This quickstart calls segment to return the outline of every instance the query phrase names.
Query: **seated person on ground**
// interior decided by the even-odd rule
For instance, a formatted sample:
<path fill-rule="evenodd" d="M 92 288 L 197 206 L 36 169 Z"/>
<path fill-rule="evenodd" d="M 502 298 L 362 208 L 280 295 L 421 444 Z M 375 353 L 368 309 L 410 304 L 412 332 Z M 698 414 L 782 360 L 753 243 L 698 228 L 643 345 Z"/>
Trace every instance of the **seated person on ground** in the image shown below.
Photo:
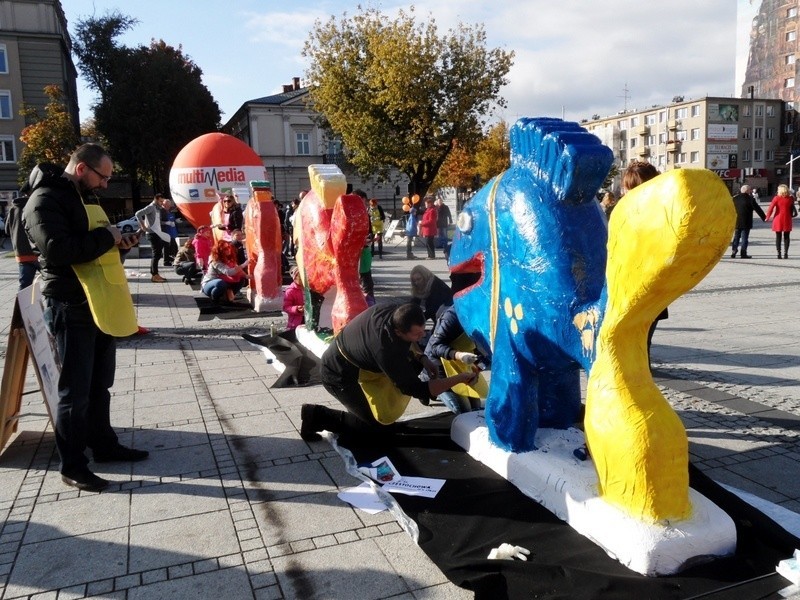
<path fill-rule="evenodd" d="M 232 303 L 235 296 L 247 282 L 246 263 L 237 264 L 236 250 L 230 242 L 220 239 L 211 250 L 210 263 L 201 283 L 201 291 L 215 302 L 227 301 Z"/>

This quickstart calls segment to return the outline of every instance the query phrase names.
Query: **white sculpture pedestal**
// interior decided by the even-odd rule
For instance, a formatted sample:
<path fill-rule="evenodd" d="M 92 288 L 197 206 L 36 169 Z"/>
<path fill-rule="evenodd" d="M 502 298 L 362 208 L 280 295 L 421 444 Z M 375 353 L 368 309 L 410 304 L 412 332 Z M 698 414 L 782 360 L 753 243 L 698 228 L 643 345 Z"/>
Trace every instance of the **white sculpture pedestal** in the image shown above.
<path fill-rule="evenodd" d="M 584 445 L 584 432 L 573 428 L 567 430 L 539 429 L 536 436 L 537 450 L 520 454 L 507 452 L 491 443 L 482 411 L 461 414 L 454 419 L 450 437 L 474 458 L 504 477 L 526 495 L 540 503 L 583 535 L 598 544 L 611 556 L 633 571 L 649 576 L 674 574 L 693 564 L 732 554 L 736 547 L 736 532 L 734 523 L 730 517 L 700 493 L 690 489 L 690 500 L 693 511 L 692 518 L 669 524 L 647 524 L 631 518 L 599 497 L 596 471 L 591 459 L 580 461 L 573 454 L 574 450 Z"/>

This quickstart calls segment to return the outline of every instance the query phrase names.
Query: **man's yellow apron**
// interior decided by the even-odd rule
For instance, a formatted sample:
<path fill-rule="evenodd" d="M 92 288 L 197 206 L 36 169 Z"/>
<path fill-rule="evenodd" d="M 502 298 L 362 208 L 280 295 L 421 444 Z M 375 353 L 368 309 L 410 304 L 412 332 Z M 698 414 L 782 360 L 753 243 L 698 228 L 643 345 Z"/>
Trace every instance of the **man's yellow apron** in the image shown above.
<path fill-rule="evenodd" d="M 138 325 L 134 307 L 118 248 L 114 246 L 106 253 L 94 260 L 86 263 L 72 265 L 85 292 L 94 321 L 100 330 L 109 335 L 117 337 L 124 337 L 137 333 Z M 108 225 L 110 220 L 100 205 L 85 205 L 89 221 L 89 230 Z"/>

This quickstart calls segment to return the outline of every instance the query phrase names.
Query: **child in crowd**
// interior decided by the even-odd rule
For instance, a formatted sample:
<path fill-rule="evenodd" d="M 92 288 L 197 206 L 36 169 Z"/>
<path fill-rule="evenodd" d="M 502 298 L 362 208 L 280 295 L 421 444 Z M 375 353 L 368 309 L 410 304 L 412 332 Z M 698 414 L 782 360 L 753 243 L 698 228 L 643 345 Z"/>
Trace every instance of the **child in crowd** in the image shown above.
<path fill-rule="evenodd" d="M 204 272 L 208 269 L 210 256 L 214 241 L 212 231 L 209 226 L 204 225 L 198 228 L 197 232 L 192 241 L 195 252 L 195 259 L 198 267 Z"/>
<path fill-rule="evenodd" d="M 284 293 L 283 310 L 287 313 L 288 317 L 287 330 L 294 330 L 300 325 L 304 323 L 305 294 L 300 272 L 298 267 L 292 267 L 290 271 L 292 282 L 286 289 Z"/>

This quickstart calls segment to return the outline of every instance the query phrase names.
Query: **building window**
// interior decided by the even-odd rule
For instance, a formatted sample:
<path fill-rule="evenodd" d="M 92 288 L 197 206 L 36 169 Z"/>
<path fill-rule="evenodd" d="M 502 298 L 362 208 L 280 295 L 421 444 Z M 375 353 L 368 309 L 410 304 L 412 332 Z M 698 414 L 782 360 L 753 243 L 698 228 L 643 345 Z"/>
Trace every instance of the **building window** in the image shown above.
<path fill-rule="evenodd" d="M 771 140 L 775 138 L 775 129 L 771 127 L 770 127 L 766 129 L 766 138 Z"/>
<path fill-rule="evenodd" d="M 682 153 L 678 153 L 676 156 L 676 164 L 682 164 L 686 162 L 686 154 L 687 153 L 683 152 Z"/>
<path fill-rule="evenodd" d="M 763 153 L 762 150 L 758 149 L 753 151 L 753 158 L 754 162 L 761 161 Z"/>
<path fill-rule="evenodd" d="M 689 114 L 689 112 L 687 107 L 684 107 L 676 109 L 675 114 L 676 118 L 678 119 L 687 118 Z"/>
<path fill-rule="evenodd" d="M 693 140 L 699 140 L 700 138 L 700 129 L 698 128 L 692 128 L 690 132 L 690 139 Z"/>
<path fill-rule="evenodd" d="M 0 119 L 12 119 L 13 115 L 12 111 L 11 98 L 11 93 L 6 90 L 0 90 Z"/>
<path fill-rule="evenodd" d="M 765 157 L 766 161 L 774 161 L 774 151 L 770 150 L 766 150 L 765 153 Z"/>
<path fill-rule="evenodd" d="M 654 112 L 653 114 L 649 114 L 645 116 L 645 124 L 648 125 L 655 125 L 656 123 L 656 115 Z"/>
<path fill-rule="evenodd" d="M 750 139 L 751 137 L 751 128 L 747 127 L 743 127 L 742 130 L 742 138 L 745 139 Z"/>
<path fill-rule="evenodd" d="M 665 155 L 661 154 L 659 154 L 657 158 L 657 164 L 659 168 L 663 168 L 665 164 Z"/>
<path fill-rule="evenodd" d="M 785 65 L 790 65 L 794 64 L 796 59 L 795 54 L 791 53 L 793 54 L 789 54 L 785 55 Z"/>
<path fill-rule="evenodd" d="M 684 130 L 680 130 L 676 132 L 676 140 L 681 141 L 681 142 L 686 141 L 687 137 L 687 132 Z"/>
<path fill-rule="evenodd" d="M 766 116 L 769 117 L 774 117 L 775 115 L 775 107 L 772 105 L 768 105 L 766 108 Z"/>
<path fill-rule="evenodd" d="M 691 115 L 692 117 L 696 117 L 700 116 L 700 105 L 693 105 L 691 108 Z"/>
<path fill-rule="evenodd" d="M 8 66 L 6 44 L 0 44 L 0 74 L 8 74 Z"/>
<path fill-rule="evenodd" d="M 754 131 L 754 139 L 762 139 L 763 137 L 763 128 L 761 127 L 755 127 L 753 131 Z"/>
<path fill-rule="evenodd" d="M 627 120 L 622 120 L 618 121 L 618 126 L 621 131 L 627 130 Z"/>
<path fill-rule="evenodd" d="M 0 162 L 7 163 L 13 163 L 17 161 L 15 150 L 14 140 L 13 136 L 0 136 Z"/>
<path fill-rule="evenodd" d="M 661 123 L 665 122 L 666 118 L 666 111 L 661 111 L 658 113 L 659 123 Z"/>
<path fill-rule="evenodd" d="M 793 124 L 791 123 L 787 123 L 785 126 L 785 133 L 793 133 Z"/>
<path fill-rule="evenodd" d="M 634 148 L 637 147 L 638 143 L 638 138 L 636 137 L 632 137 L 630 140 L 630 148 Z"/>
<path fill-rule="evenodd" d="M 667 139 L 667 134 L 664 132 L 660 133 L 659 132 L 658 139 L 659 144 L 663 144 L 666 143 Z"/>
<path fill-rule="evenodd" d="M 787 9 L 786 18 L 793 18 L 797 16 L 797 7 L 792 7 Z"/>
<path fill-rule="evenodd" d="M 646 143 L 649 147 L 656 144 L 656 136 L 651 134 L 646 137 Z"/>
<path fill-rule="evenodd" d="M 789 77 L 784 79 L 784 88 L 794 88 L 795 84 L 795 78 L 793 77 Z"/>
<path fill-rule="evenodd" d="M 759 104 L 755 106 L 755 116 L 758 117 L 763 117 L 763 104 Z"/>
<path fill-rule="evenodd" d="M 787 42 L 791 42 L 796 40 L 796 31 L 787 31 L 785 35 L 785 39 Z"/>
<path fill-rule="evenodd" d="M 626 144 L 625 140 L 620 140 L 620 145 L 619 149 L 623 152 L 626 148 Z"/>
<path fill-rule="evenodd" d="M 638 116 L 634 116 L 630 118 L 630 124 L 632 128 L 635 127 L 637 127 L 639 124 L 639 118 Z"/>
<path fill-rule="evenodd" d="M 746 104 L 743 108 L 743 116 L 748 117 L 752 116 L 752 107 L 750 104 Z"/>
<path fill-rule="evenodd" d="M 699 151 L 692 151 L 690 154 L 690 162 L 693 163 L 699 163 L 700 160 L 699 155 Z"/>
<path fill-rule="evenodd" d="M 745 149 L 742 153 L 742 160 L 746 162 L 750 162 L 750 151 L 749 149 Z"/>
<path fill-rule="evenodd" d="M 296 135 L 296 143 L 297 155 L 310 155 L 310 133 L 301 133 L 297 132 Z"/>

